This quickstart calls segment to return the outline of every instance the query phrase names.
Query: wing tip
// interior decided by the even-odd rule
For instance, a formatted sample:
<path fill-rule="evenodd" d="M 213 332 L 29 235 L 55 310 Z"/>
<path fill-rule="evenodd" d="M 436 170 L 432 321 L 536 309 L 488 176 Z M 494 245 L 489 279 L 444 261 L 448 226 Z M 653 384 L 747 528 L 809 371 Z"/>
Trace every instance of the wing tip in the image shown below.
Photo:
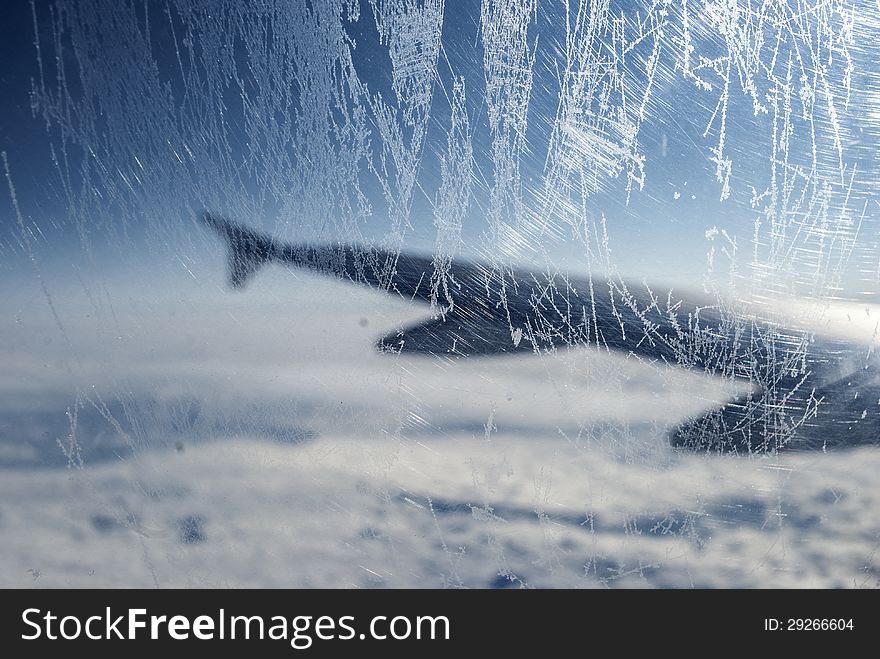
<path fill-rule="evenodd" d="M 269 239 L 206 209 L 197 216 L 200 221 L 223 237 L 227 245 L 228 271 L 228 282 L 231 288 L 238 290 L 243 289 L 254 274 L 272 258 L 272 244 Z"/>

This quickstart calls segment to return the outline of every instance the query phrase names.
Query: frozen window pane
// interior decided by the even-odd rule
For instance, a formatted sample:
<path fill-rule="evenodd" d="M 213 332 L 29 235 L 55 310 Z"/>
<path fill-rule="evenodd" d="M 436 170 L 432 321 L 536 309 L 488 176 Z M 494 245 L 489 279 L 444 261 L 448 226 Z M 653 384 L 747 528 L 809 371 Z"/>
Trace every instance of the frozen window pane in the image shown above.
<path fill-rule="evenodd" d="M 880 10 L 873 0 L 742 1 L 738 0 L 480 0 L 328 0 L 297 2 L 48 0 L 12 10 L 8 24 L 10 102 L 1 122 L 5 197 L 2 226 L 5 369 L 0 375 L 0 509 L 3 585 L 174 586 L 224 583 L 237 586 L 876 586 L 880 395 L 875 342 L 880 319 L 877 172 L 880 131 Z"/>

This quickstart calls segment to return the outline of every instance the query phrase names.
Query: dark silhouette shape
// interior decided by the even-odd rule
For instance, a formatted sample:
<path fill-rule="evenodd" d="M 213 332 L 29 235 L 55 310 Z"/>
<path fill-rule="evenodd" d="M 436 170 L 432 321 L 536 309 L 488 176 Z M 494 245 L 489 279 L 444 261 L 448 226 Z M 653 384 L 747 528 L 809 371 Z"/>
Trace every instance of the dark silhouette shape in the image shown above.
<path fill-rule="evenodd" d="M 438 269 L 431 258 L 346 245 L 317 246 L 286 244 L 206 211 L 200 219 L 224 238 L 228 248 L 230 285 L 240 290 L 262 265 L 276 262 L 367 285 L 407 298 L 432 303 L 436 317 L 378 340 L 380 350 L 452 356 L 485 356 L 510 353 L 550 351 L 570 345 L 593 345 L 596 349 L 621 351 L 641 360 L 695 369 L 749 383 L 753 391 L 700 418 L 685 421 L 672 432 L 669 440 L 676 447 L 713 452 L 762 453 L 786 448 L 819 449 L 880 443 L 880 378 L 864 347 L 833 340 L 818 340 L 735 315 L 702 296 L 658 297 L 648 287 L 614 279 L 584 278 L 455 260 Z"/>

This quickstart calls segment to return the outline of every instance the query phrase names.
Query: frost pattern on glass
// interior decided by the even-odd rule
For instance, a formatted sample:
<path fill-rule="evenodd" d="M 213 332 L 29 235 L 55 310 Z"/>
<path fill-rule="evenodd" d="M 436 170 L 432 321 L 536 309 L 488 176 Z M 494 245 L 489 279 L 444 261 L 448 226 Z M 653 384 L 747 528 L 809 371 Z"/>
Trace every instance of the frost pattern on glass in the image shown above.
<path fill-rule="evenodd" d="M 463 224 L 466 220 L 470 201 L 473 173 L 473 155 L 468 117 L 465 101 L 465 84 L 463 79 L 456 79 L 454 85 L 446 154 L 440 156 L 440 170 L 442 182 L 434 202 L 433 220 L 437 230 L 434 258 L 434 271 L 431 282 L 431 301 L 433 307 L 453 308 L 456 282 L 450 278 L 450 267 L 459 249 Z"/>
<path fill-rule="evenodd" d="M 817 311 L 839 288 L 868 204 L 867 172 L 848 150 L 863 102 L 851 102 L 856 7 L 844 2 L 562 2 L 540 13 L 535 1 L 482 0 L 478 36 L 482 40 L 483 80 L 457 72 L 438 78 L 445 6 L 442 1 L 370 0 L 378 47 L 387 55 L 390 90 L 375 76 L 381 62 L 360 67 L 355 62 L 363 29 L 355 40 L 346 30 L 367 19 L 359 2 L 264 3 L 245 8 L 223 3 L 169 3 L 161 17 L 131 3 L 93 2 L 53 12 L 57 85 L 45 75 L 33 92 L 34 104 L 57 133 L 57 164 L 84 244 L 106 217 L 107 231 L 124 237 L 131 223 L 142 220 L 167 229 L 182 206 L 225 208 L 242 218 L 274 217 L 277 231 L 293 226 L 312 236 L 350 243 L 379 240 L 385 257 L 364 255 L 381 286 L 390 289 L 398 256 L 412 227 L 414 194 L 428 195 L 437 229 L 432 301 L 454 306 L 449 267 L 472 208 L 483 208 L 484 250 L 495 274 L 487 274 L 487 303 L 507 308 L 512 272 L 504 272 L 520 254 L 539 254 L 548 263 L 542 295 L 556 301 L 548 313 L 536 299 L 533 318 L 520 326 L 506 310 L 511 340 L 516 348 L 524 335 L 537 350 L 606 340 L 599 328 L 603 305 L 618 321 L 621 337 L 643 325 L 646 339 L 664 344 L 677 363 L 752 383 L 756 390 L 738 402 L 740 414 L 727 411 L 688 427 L 686 444 L 761 421 L 765 448 L 786 445 L 794 429 L 817 413 L 809 332 L 781 329 L 771 304 L 760 299 L 786 295 L 815 299 Z M 746 195 L 754 218 L 751 235 L 739 236 L 710 224 L 706 289 L 716 297 L 701 319 L 693 308 L 677 313 L 677 300 L 663 292 L 632 288 L 617 272 L 598 196 L 623 175 L 625 203 L 645 188 L 649 154 L 645 150 L 642 129 L 659 107 L 685 94 L 706 110 L 701 134 L 688 135 L 713 165 L 720 202 Z M 579 244 L 587 267 L 608 277 L 590 288 L 589 307 L 553 271 L 551 248 L 559 243 Z M 529 130 L 539 54 L 552 59 L 555 82 L 543 71 L 538 76 L 542 104 L 556 98 L 555 117 L 543 133 Z M 523 181 L 523 156 L 542 154 L 543 166 Z M 432 131 L 431 117 L 436 104 L 444 105 L 445 130 Z M 484 88 L 485 119 L 464 91 Z M 155 31 L 160 24 L 174 53 L 158 53 Z M 110 55 L 129 74 L 122 80 L 101 63 Z M 432 193 L 424 169 L 440 170 Z M 731 140 L 746 140 L 739 163 Z M 581 305 L 561 314 L 558 303 Z M 732 112 L 747 126 L 731 127 Z M 747 242 L 750 260 L 738 256 Z"/>
<path fill-rule="evenodd" d="M 598 445 L 623 464 L 702 452 L 772 460 L 779 453 L 877 444 L 880 425 L 874 336 L 832 331 L 835 304 L 876 295 L 880 278 L 877 259 L 880 9 L 873 0 L 488 0 L 464 4 L 436 0 L 315 0 L 308 2 L 205 0 L 132 1 L 82 0 L 33 7 L 39 77 L 32 82 L 31 103 L 50 135 L 52 165 L 82 252 L 137 245 L 163 259 L 170 251 L 194 280 L 201 251 L 227 249 L 228 282 L 245 296 L 260 287 L 265 266 L 284 264 L 296 273 L 290 286 L 317 287 L 306 273 L 353 281 L 392 296 L 354 319 L 368 338 L 372 371 L 391 369 L 376 385 L 341 384 L 339 397 L 319 371 L 309 375 L 311 391 L 292 402 L 256 403 L 245 411 L 176 393 L 179 382 L 162 382 L 163 395 L 141 396 L 120 373 L 115 397 L 90 386 L 85 376 L 73 389 L 56 445 L 68 467 L 89 465 L 89 434 L 100 425 L 134 455 L 149 447 L 157 434 L 266 433 L 297 445 L 346 426 L 391 445 L 386 455 L 365 457 L 363 470 L 383 476 L 355 486 L 368 505 L 404 505 L 441 537 L 445 585 L 467 585 L 466 552 L 447 539 L 444 516 L 462 516 L 484 532 L 483 550 L 497 569 L 497 586 L 527 584 L 510 544 L 507 524 L 536 516 L 543 533 L 541 555 L 550 573 L 568 561 L 552 521 L 554 476 L 529 470 L 534 497 L 504 500 L 511 468 L 499 447 L 505 432 L 532 433 L 524 416 L 512 431 L 505 402 L 552 417 L 545 427 L 576 450 Z M 419 494 L 415 476 L 399 492 L 386 478 L 421 437 L 460 433 L 479 443 L 465 502 Z M 762 500 L 746 502 L 732 513 L 715 500 L 701 500 L 655 515 L 626 509 L 621 526 L 626 537 L 675 535 L 702 550 L 710 534 L 704 519 L 747 512 L 761 522 L 786 514 Z M 603 559 L 603 520 L 617 513 L 591 505 L 577 522 L 594 544 L 582 573 L 606 583 L 653 570 Z M 719 389 L 678 416 L 660 406 L 637 422 L 614 411 L 642 389 L 687 400 L 685 377 L 703 378 Z M 526 403 L 503 391 L 504 367 L 533 358 L 527 381 L 544 380 L 553 396 Z M 110 334 L 123 335 L 109 292 L 96 285 L 88 291 Z M 472 383 L 502 382 L 486 402 L 454 384 L 455 369 L 472 369 Z M 16 206 L 17 232 L 41 283 L 31 230 Z M 73 357 L 75 344 L 46 284 L 43 295 Z M 646 254 L 666 253 L 674 276 L 659 276 Z M 309 321 L 294 313 L 293 328 L 272 336 L 292 343 Z M 394 542 L 371 527 L 362 533 L 394 554 Z M 281 372 L 251 381 L 256 392 L 288 377 Z M 696 252 L 700 276 L 673 271 Z M 15 201 L 15 165 L 4 157 L 7 185 Z M 588 380 L 602 396 L 570 398 Z M 232 310 L 227 315 L 242 327 L 253 320 Z M 437 370 L 413 385 L 428 360 Z M 519 466 L 531 464 L 527 452 L 510 459 Z M 445 417 L 425 401 L 440 397 Z M 381 325 L 381 304 L 396 324 Z"/>

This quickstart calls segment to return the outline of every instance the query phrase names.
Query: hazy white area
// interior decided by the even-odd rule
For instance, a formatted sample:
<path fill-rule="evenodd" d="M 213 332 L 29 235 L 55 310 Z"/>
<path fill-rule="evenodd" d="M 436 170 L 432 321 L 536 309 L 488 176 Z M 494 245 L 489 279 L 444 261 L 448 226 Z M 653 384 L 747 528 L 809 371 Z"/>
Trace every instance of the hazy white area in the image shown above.
<path fill-rule="evenodd" d="M 361 288 L 276 269 L 267 270 L 245 293 L 231 294 L 202 277 L 161 278 L 162 286 L 105 283 L 106 300 L 90 299 L 76 280 L 49 282 L 69 344 L 65 343 L 47 305 L 31 305 L 1 320 L 0 337 L 8 352 L 0 373 L 5 422 L 0 432 L 0 586 L 440 587 L 459 586 L 652 587 L 877 587 L 878 581 L 880 454 L 876 448 L 747 458 L 677 454 L 667 447 L 669 425 L 726 399 L 726 383 L 585 348 L 548 356 L 453 360 L 380 354 L 372 347 L 376 337 L 424 316 L 427 309 Z M 41 294 L 37 283 L 16 289 L 22 300 Z M 78 413 L 73 429 L 63 413 Z"/>

